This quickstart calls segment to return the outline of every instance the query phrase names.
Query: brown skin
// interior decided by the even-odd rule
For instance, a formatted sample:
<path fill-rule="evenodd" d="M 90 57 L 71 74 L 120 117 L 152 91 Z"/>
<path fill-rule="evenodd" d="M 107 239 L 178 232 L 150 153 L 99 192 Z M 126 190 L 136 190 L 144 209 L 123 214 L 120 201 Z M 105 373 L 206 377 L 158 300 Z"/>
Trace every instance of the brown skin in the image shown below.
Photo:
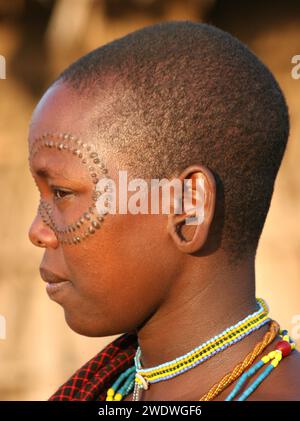
<path fill-rule="evenodd" d="M 72 246 L 60 244 L 54 232 L 37 215 L 30 229 L 29 236 L 34 245 L 45 248 L 45 252 L 41 263 L 42 275 L 47 279 L 47 270 L 61 278 L 69 281 L 64 289 L 51 297 L 63 307 L 68 325 L 75 331 L 84 335 L 101 337 L 136 330 L 141 348 L 144 366 L 149 367 L 172 359 L 189 351 L 198 345 L 256 310 L 254 255 L 250 255 L 236 267 L 229 265 L 224 251 L 220 248 L 212 254 L 205 253 L 199 258 L 193 254 L 205 248 L 215 209 L 215 185 L 213 176 L 208 169 L 202 166 L 195 165 L 182 171 L 181 178 L 203 178 L 205 189 L 205 219 L 202 225 L 185 227 L 184 235 L 188 241 L 183 241 L 175 229 L 187 215 L 107 215 L 100 230 L 81 244 Z M 109 105 L 109 94 L 95 100 L 84 98 L 65 85 L 59 83 L 47 91 L 34 112 L 29 132 L 29 148 L 37 137 L 46 132 L 68 132 L 81 137 L 84 141 L 98 144 L 110 175 L 116 179 L 118 169 L 125 169 L 124 162 L 104 149 L 91 128 L 90 119 L 104 112 Z M 34 177 L 43 199 L 53 202 L 59 223 L 71 223 L 88 207 L 93 186 L 83 164 L 66 153 L 43 148 L 30 163 Z M 269 326 L 265 326 L 240 342 L 193 369 L 171 380 L 152 385 L 143 395 L 143 400 L 197 400 L 238 363 L 263 337 Z M 300 357 L 297 351 L 287 358 L 248 400 L 300 400 Z M 54 198 L 53 185 L 69 189 L 72 193 L 63 198 Z M 51 177 L 38 176 L 38 169 L 47 165 L 55 174 Z M 231 390 L 231 386 L 215 400 L 223 400 Z"/>

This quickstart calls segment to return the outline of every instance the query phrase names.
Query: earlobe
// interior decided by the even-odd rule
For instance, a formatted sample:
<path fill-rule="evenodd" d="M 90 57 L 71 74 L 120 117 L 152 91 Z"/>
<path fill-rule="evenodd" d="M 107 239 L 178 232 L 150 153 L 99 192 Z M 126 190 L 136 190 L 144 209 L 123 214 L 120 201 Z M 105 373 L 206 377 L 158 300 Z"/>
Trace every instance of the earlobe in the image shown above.
<path fill-rule="evenodd" d="M 179 214 L 170 214 L 168 217 L 168 223 L 167 228 L 169 233 L 179 250 L 186 253 L 192 253 L 196 252 L 202 248 L 206 242 L 215 211 L 216 191 L 216 186 L 215 179 L 211 171 L 206 167 L 199 165 L 194 165 L 187 168 L 179 177 L 182 182 L 186 179 L 190 179 L 194 181 L 200 178 L 203 182 L 203 203 L 199 203 L 204 209 L 204 213 L 202 221 L 195 225 L 187 225 L 187 218 L 196 217 L 199 213 L 199 209 L 193 207 L 187 212 L 183 212 Z M 197 194 L 196 188 L 197 184 L 193 182 L 193 196 Z M 183 203 L 185 199 L 183 195 Z"/>

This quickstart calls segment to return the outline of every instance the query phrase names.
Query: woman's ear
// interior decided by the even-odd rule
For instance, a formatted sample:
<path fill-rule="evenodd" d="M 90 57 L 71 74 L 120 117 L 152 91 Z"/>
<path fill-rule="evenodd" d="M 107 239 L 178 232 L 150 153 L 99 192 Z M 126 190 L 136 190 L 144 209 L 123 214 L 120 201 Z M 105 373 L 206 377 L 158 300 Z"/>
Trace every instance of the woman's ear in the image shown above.
<path fill-rule="evenodd" d="M 185 169 L 179 177 L 182 184 L 182 199 L 179 207 L 181 208 L 180 213 L 171 213 L 168 217 L 168 224 L 167 228 L 169 233 L 177 247 L 182 251 L 186 253 L 192 253 L 196 252 L 203 247 L 207 239 L 210 226 L 214 216 L 216 196 L 216 184 L 215 179 L 211 171 L 206 167 L 199 165 L 193 165 Z M 190 188 L 186 188 L 187 184 Z"/>

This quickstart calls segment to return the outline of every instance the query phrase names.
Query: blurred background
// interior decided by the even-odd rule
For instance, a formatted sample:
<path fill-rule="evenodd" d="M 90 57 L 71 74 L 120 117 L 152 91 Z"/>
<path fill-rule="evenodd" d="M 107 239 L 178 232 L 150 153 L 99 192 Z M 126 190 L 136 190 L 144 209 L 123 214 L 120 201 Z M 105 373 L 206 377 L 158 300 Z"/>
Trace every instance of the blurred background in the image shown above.
<path fill-rule="evenodd" d="M 6 79 L 0 81 L 0 185 L 1 193 L 0 218 L 1 241 L 0 246 L 0 314 L 6 318 L 6 339 L 0 339 L 0 400 L 45 400 L 78 368 L 114 338 L 86 338 L 72 332 L 65 323 L 62 309 L 48 298 L 37 272 L 42 253 L 29 243 L 27 232 L 37 207 L 38 195 L 27 166 L 27 128 L 31 113 L 40 96 L 50 82 L 63 68 L 88 51 L 138 28 L 161 21 L 186 19 L 212 23 L 236 36 L 251 48 L 274 73 L 286 96 L 291 118 L 291 134 L 288 147 L 277 179 L 275 192 L 257 255 L 257 295 L 265 298 L 271 308 L 271 315 L 290 331 L 300 346 L 300 114 L 300 80 L 292 77 L 292 57 L 300 54 L 300 1 L 283 1 L 182 0 L 0 0 L 0 54 L 6 59 Z"/>

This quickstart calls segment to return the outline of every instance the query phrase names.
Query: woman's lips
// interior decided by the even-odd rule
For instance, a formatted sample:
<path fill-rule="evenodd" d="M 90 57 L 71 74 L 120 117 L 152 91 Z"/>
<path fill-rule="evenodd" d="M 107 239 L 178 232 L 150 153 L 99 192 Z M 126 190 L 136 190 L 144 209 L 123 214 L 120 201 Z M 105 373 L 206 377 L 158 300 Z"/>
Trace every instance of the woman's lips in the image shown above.
<path fill-rule="evenodd" d="M 65 278 L 55 274 L 52 272 L 44 268 L 40 268 L 40 273 L 43 280 L 47 283 L 46 288 L 46 290 L 50 298 L 51 298 L 57 295 L 62 292 L 68 287 L 71 285 L 71 281 L 70 281 Z"/>
<path fill-rule="evenodd" d="M 60 282 L 47 282 L 46 289 L 47 292 L 50 297 L 54 296 L 62 291 L 72 283 L 69 281 L 62 281 Z"/>

